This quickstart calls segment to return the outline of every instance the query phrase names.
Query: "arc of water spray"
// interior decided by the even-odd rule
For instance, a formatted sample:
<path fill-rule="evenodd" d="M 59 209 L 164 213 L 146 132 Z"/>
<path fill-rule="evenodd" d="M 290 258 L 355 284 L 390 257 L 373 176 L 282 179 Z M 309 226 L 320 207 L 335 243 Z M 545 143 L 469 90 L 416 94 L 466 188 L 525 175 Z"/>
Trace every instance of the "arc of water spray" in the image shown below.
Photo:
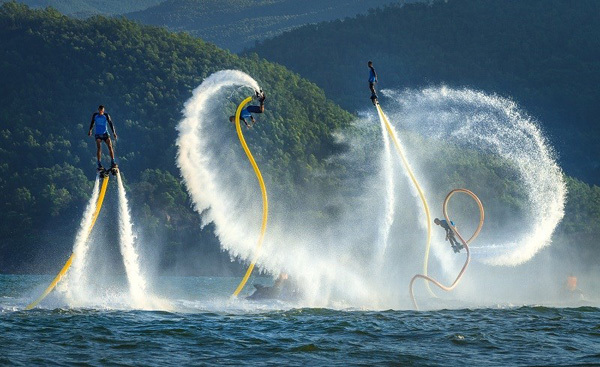
<path fill-rule="evenodd" d="M 26 306 L 25 310 L 30 310 L 36 306 L 49 294 L 50 294 L 67 272 L 71 266 L 72 263 L 75 257 L 75 252 L 72 253 L 66 263 L 43 293 L 33 302 Z M 105 195 L 109 178 L 107 174 L 103 180 L 101 188 L 96 204 L 95 210 L 93 214 L 92 219 L 87 231 L 86 240 L 89 236 L 94 226 L 100 212 Z"/>
<path fill-rule="evenodd" d="M 459 188 L 460 189 L 455 189 L 449 192 L 446 197 L 443 204 L 443 213 L 446 220 L 449 225 L 462 242 L 467 255 L 465 263 L 454 281 L 450 286 L 445 286 L 436 280 L 426 275 L 418 274 L 411 279 L 409 286 L 410 294 L 414 306 L 418 311 L 418 306 L 413 291 L 413 284 L 416 279 L 419 278 L 423 279 L 434 284 L 443 290 L 450 291 L 456 287 L 460 281 L 470 261 L 470 252 L 468 244 L 472 242 L 479 234 L 483 225 L 485 215 L 483 206 L 479 198 L 472 192 L 470 190 Z M 456 227 L 452 226 L 447 210 L 448 203 L 451 197 L 457 193 L 465 193 L 475 200 L 478 206 L 480 214 L 480 220 L 477 228 L 471 237 L 466 242 Z"/>
<path fill-rule="evenodd" d="M 401 147 L 394 131 L 382 109 L 379 104 L 375 104 L 380 118 L 384 123 L 386 129 L 394 143 L 395 147 L 399 154 L 412 182 L 417 190 L 419 196 L 423 206 L 426 217 L 427 227 L 427 238 L 424 259 L 423 272 L 426 276 L 428 273 L 428 262 L 430 249 L 431 235 L 431 216 L 428 204 L 425 195 L 414 174 L 407 159 L 406 158 Z M 429 286 L 429 283 L 426 283 L 428 291 L 431 295 L 435 297 L 435 295 Z"/>
<path fill-rule="evenodd" d="M 238 295 L 244 287 L 254 268 L 260 252 L 265 234 L 268 217 L 268 200 L 266 188 L 260 171 L 247 145 L 243 135 L 240 123 L 240 117 L 241 111 L 245 105 L 251 101 L 253 97 L 248 97 L 239 104 L 236 111 L 235 119 L 237 135 L 244 150 L 253 168 L 258 180 L 261 189 L 263 210 L 261 229 L 258 241 L 252 261 L 247 270 L 243 278 L 232 295 L 232 297 L 237 297 Z"/>

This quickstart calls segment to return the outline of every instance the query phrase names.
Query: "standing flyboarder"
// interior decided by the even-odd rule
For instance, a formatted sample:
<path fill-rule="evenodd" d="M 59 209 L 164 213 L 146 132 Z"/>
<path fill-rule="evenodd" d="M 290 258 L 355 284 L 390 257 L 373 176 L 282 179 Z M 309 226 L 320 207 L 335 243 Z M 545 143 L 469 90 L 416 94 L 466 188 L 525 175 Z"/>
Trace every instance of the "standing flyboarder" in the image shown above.
<path fill-rule="evenodd" d="M 104 141 L 108 148 L 111 159 L 111 169 L 114 175 L 118 167 L 115 161 L 115 156 L 111 140 L 108 132 L 107 125 L 110 125 L 111 130 L 115 140 L 115 142 L 118 138 L 114 126 L 109 114 L 104 112 L 104 106 L 100 105 L 98 108 L 98 112 L 95 112 L 92 117 L 88 133 L 88 137 L 92 135 L 92 130 L 95 124 L 95 137 L 97 148 L 97 170 L 104 173 L 104 169 L 101 163 L 102 150 L 101 145 L 102 141 Z"/>
<path fill-rule="evenodd" d="M 375 85 L 378 81 L 377 73 L 376 72 L 373 66 L 373 62 L 372 61 L 368 61 L 368 66 L 370 70 L 369 75 L 369 87 L 371 92 L 371 96 L 370 98 L 375 106 L 378 102 L 377 100 L 378 98 L 375 89 Z"/>

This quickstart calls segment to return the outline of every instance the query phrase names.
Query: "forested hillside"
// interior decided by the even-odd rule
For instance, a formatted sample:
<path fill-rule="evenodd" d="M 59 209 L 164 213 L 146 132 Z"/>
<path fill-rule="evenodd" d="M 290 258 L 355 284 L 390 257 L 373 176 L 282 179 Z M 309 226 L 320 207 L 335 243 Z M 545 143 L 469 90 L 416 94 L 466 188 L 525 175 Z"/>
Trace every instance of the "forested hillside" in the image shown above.
<path fill-rule="evenodd" d="M 305 26 L 263 42 L 251 51 L 291 69 L 312 80 L 325 90 L 328 96 L 350 111 L 357 111 L 369 97 L 367 60 L 373 60 L 379 76 L 379 88 L 420 88 L 425 86 L 445 84 L 451 87 L 468 87 L 512 98 L 539 120 L 559 154 L 560 163 L 567 173 L 591 183 L 600 184 L 600 88 L 600 2 L 593 0 L 570 1 L 562 0 L 499 1 L 493 0 L 448 0 L 428 4 L 418 3 L 375 10 L 355 18 Z"/>
<path fill-rule="evenodd" d="M 347 17 L 366 12 L 368 9 L 392 3 L 399 3 L 399 0 L 372 0 L 368 1 L 360 0 L 257 0 L 253 1 L 245 0 L 168 0 L 158 5 L 141 11 L 125 14 L 128 18 L 139 21 L 144 24 L 163 26 L 175 31 L 185 31 L 202 38 L 219 46 L 236 52 L 254 45 L 256 41 L 265 39 L 305 24 Z"/>
<path fill-rule="evenodd" d="M 351 116 L 328 100 L 318 87 L 281 67 L 255 58 L 242 58 L 185 34 L 173 34 L 160 28 L 141 26 L 129 20 L 95 17 L 82 21 L 66 17 L 54 10 L 32 10 L 15 2 L 0 6 L 0 82 L 3 86 L 0 97 L 0 200 L 4 204 L 0 217 L 0 272 L 17 267 L 33 257 L 48 246 L 59 256 L 68 253 L 95 174 L 95 141 L 87 136 L 90 116 L 100 103 L 104 104 L 115 122 L 120 139 L 117 144 L 120 165 L 131 188 L 136 214 L 151 233 L 167 233 L 173 245 L 197 248 L 208 243 L 197 238 L 198 215 L 192 212 L 176 166 L 175 127 L 180 118 L 184 103 L 205 77 L 216 71 L 230 68 L 242 70 L 253 76 L 269 94 L 269 107 L 262 122 L 247 138 L 250 144 L 261 145 L 270 159 L 263 165 L 282 188 L 301 180 L 312 169 L 323 169 L 328 154 L 336 149 L 330 132 L 352 120 Z M 48 245 L 48 238 L 60 244 Z M 213 244 L 213 250 L 219 251 L 218 244 Z"/>
<path fill-rule="evenodd" d="M 353 117 L 329 100 L 319 87 L 282 67 L 258 58 L 237 56 L 186 34 L 174 34 L 163 29 L 140 25 L 129 20 L 95 17 L 82 21 L 66 17 L 54 10 L 33 10 L 13 2 L 0 6 L 0 81 L 4 87 L 0 93 L 0 195 L 3 207 L 0 213 L 0 272 L 53 272 L 60 266 L 71 249 L 73 237 L 88 198 L 95 173 L 95 143 L 87 134 L 89 119 L 99 103 L 106 105 L 116 124 L 119 135 L 116 153 L 129 190 L 136 226 L 141 233 L 165 244 L 166 253 L 160 266 L 167 269 L 176 259 L 188 261 L 205 257 L 206 266 L 198 270 L 221 275 L 229 262 L 228 255 L 221 252 L 209 225 L 199 234 L 199 216 L 192 211 L 189 198 L 180 180 L 175 161 L 176 126 L 184 103 L 205 77 L 221 69 L 239 69 L 253 76 L 268 93 L 268 108 L 260 123 L 247 137 L 250 146 L 260 146 L 255 155 L 280 191 L 287 191 L 297 201 L 303 200 L 307 191 L 302 190 L 306 177 L 312 177 L 311 185 L 336 186 L 335 175 L 312 174 L 330 171 L 330 156 L 340 150 L 331 133 L 352 121 Z M 561 233 L 580 236 L 577 245 L 598 256 L 594 240 L 600 233 L 600 189 L 568 177 L 569 199 Z M 485 165 L 492 181 L 506 191 L 498 200 L 517 208 L 525 203 L 519 202 L 518 189 L 503 174 L 502 162 L 488 162 L 485 158 L 460 155 L 460 159 L 448 163 L 447 186 L 453 186 L 454 170 L 469 175 L 469 165 Z M 335 55 L 337 48 L 332 46 L 326 55 Z M 340 98 L 340 93 L 330 92 L 333 97 Z M 326 85 L 328 78 L 317 81 Z M 347 175 L 361 174 L 348 170 Z"/>
<path fill-rule="evenodd" d="M 25 4 L 33 8 L 41 8 L 52 7 L 62 13 L 68 15 L 79 17 L 86 17 L 99 14 L 106 15 L 112 15 L 143 10 L 158 4 L 165 0 L 20 0 L 17 2 Z M 8 2 L 15 0 L 0 0 L 0 4 Z"/>

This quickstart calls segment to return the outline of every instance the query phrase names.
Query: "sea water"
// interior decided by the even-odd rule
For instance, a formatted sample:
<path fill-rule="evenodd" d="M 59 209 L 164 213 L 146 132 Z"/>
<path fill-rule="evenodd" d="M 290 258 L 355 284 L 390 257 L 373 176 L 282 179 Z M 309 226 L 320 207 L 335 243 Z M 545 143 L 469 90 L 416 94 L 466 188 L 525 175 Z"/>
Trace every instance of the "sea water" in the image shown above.
<path fill-rule="evenodd" d="M 335 366 L 358 365 L 499 365 L 550 365 L 555 366 L 600 365 L 600 309 L 579 303 L 570 308 L 558 308 L 545 306 L 500 304 L 487 307 L 449 309 L 425 312 L 390 310 L 306 308 L 279 301 L 250 302 L 240 299 L 231 301 L 228 297 L 239 278 L 177 277 L 161 277 L 155 289 L 175 307 L 170 311 L 143 311 L 125 308 L 106 302 L 90 308 L 67 308 L 51 296 L 33 311 L 23 311 L 23 307 L 36 292 L 36 287 L 49 281 L 49 276 L 13 275 L 0 275 L 0 365 L 85 365 L 94 366 L 117 365 L 173 366 L 190 365 L 289 365 L 293 366 L 320 365 Z M 253 282 L 268 284 L 270 279 L 256 277 Z"/>

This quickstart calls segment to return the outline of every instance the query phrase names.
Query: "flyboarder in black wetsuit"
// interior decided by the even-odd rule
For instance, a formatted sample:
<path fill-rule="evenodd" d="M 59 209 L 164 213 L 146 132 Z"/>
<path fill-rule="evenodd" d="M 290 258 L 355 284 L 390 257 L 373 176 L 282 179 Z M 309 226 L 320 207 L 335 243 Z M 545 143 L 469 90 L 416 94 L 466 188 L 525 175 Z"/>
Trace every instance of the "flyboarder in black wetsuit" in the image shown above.
<path fill-rule="evenodd" d="M 435 224 L 440 226 L 445 229 L 446 233 L 446 241 L 449 241 L 453 250 L 455 253 L 459 253 L 461 249 L 465 248 L 464 247 L 455 237 L 454 232 L 446 220 L 441 220 L 435 217 L 434 222 Z M 455 225 L 451 220 L 450 224 L 454 227 Z"/>

